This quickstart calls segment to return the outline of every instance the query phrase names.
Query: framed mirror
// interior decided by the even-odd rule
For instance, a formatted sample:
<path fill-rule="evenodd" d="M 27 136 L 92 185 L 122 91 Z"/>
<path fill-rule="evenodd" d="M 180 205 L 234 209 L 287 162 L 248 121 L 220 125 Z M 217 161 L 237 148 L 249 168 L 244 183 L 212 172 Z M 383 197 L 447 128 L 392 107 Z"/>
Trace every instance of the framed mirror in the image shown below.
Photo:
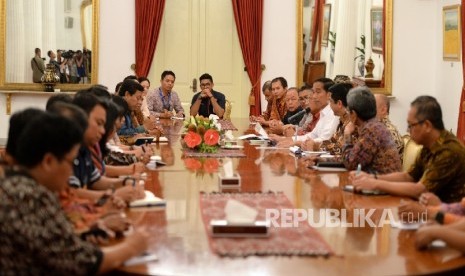
<path fill-rule="evenodd" d="M 36 48 L 40 49 L 41 53 L 37 60 L 43 59 L 45 65 L 50 62 L 49 51 L 51 56 L 56 56 L 56 73 L 61 77 L 60 82 L 54 87 L 63 91 L 76 91 L 98 83 L 98 30 L 99 0 L 26 0 L 22 1 L 12 0 L 0 0 L 0 89 L 5 90 L 36 91 L 43 91 L 45 87 L 39 82 L 33 83 L 33 68 L 36 55 Z"/>
<path fill-rule="evenodd" d="M 361 36 L 364 35 L 366 56 L 365 65 L 368 58 L 372 57 L 375 63 L 375 67 L 378 66 L 379 73 L 375 78 L 379 81 L 384 73 L 384 85 L 382 81 L 380 87 L 369 87 L 373 93 L 379 93 L 391 95 L 392 91 L 392 50 L 393 0 L 356 0 L 354 11 L 351 18 L 355 18 L 353 25 L 357 29 L 352 31 L 353 35 L 350 45 L 343 45 L 349 49 L 351 55 L 353 50 L 353 58 L 345 60 L 353 63 L 353 73 L 348 77 L 361 77 L 357 69 L 357 56 L 361 53 L 355 48 L 361 46 Z M 304 54 L 310 50 L 311 24 L 311 18 L 313 15 L 314 0 L 297 0 L 297 41 L 296 45 L 297 57 L 296 63 L 297 65 L 297 84 L 302 85 L 305 64 L 308 60 L 308 55 Z M 322 54 L 320 60 L 326 61 L 326 76 L 330 78 L 334 78 L 331 69 L 332 63 L 336 57 L 333 52 L 338 52 L 337 46 L 344 44 L 337 40 L 339 36 L 333 37 L 332 33 L 336 33 L 337 22 L 344 22 L 343 13 L 347 14 L 347 7 L 342 7 L 341 4 L 348 5 L 354 5 L 352 1 L 341 3 L 341 0 L 326 1 L 326 3 L 332 4 L 329 27 L 329 42 L 334 42 L 319 47 Z M 385 53 L 379 53 L 376 45 L 377 39 L 372 44 L 373 31 L 377 26 L 372 26 L 375 19 L 373 15 L 379 15 L 379 10 L 384 9 L 385 13 Z M 338 14 L 338 8 L 345 11 Z"/>

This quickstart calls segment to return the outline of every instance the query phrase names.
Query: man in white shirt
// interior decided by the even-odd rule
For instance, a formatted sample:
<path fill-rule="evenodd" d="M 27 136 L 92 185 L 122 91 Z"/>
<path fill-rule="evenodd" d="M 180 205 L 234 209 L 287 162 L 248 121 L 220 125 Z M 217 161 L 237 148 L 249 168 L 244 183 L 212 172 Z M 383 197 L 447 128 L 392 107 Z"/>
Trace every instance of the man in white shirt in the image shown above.
<path fill-rule="evenodd" d="M 312 84 L 313 92 L 312 99 L 317 106 L 321 106 L 320 117 L 314 129 L 310 132 L 304 135 L 285 138 L 281 137 L 269 136 L 274 140 L 278 141 L 278 147 L 285 147 L 295 145 L 303 146 L 304 149 L 313 149 L 314 144 L 330 139 L 336 130 L 339 123 L 339 117 L 335 116 L 329 105 L 329 101 L 330 95 L 328 90 L 334 83 L 331 79 L 325 78 L 319 78 Z"/>

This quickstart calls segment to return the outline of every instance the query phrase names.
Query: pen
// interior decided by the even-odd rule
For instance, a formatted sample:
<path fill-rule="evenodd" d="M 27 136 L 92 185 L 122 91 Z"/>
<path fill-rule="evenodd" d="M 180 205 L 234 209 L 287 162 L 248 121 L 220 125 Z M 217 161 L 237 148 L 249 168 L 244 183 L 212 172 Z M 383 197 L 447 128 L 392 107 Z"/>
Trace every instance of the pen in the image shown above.
<path fill-rule="evenodd" d="M 359 175 L 361 172 L 361 167 L 362 167 L 360 163 L 357 165 L 356 175 Z"/>

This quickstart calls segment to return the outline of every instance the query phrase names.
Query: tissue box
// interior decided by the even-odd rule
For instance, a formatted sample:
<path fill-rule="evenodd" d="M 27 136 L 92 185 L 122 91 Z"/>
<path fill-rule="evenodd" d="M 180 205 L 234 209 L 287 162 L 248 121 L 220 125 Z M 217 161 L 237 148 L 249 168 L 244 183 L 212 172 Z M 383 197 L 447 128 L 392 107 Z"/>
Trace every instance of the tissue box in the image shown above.
<path fill-rule="evenodd" d="M 234 173 L 234 175 L 230 177 L 227 177 L 223 174 L 225 173 L 219 173 L 218 176 L 219 186 L 223 188 L 231 188 L 240 187 L 241 185 L 241 178 L 239 174 L 238 173 Z"/>
<path fill-rule="evenodd" d="M 269 224 L 265 221 L 256 221 L 252 223 L 240 223 L 242 224 L 235 223 L 231 223 L 225 220 L 212 220 L 210 222 L 211 232 L 213 237 L 242 238 L 250 237 L 263 238 L 269 236 Z"/>
<path fill-rule="evenodd" d="M 250 145 L 266 146 L 268 146 L 270 141 L 271 140 L 265 140 L 262 139 L 258 140 L 249 140 Z"/>

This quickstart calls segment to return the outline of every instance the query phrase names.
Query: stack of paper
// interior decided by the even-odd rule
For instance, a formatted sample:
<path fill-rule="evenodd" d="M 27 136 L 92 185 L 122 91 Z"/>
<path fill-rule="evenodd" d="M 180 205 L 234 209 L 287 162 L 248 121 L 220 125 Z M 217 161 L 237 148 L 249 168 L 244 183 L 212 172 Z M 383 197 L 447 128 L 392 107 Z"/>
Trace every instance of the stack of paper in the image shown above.
<path fill-rule="evenodd" d="M 128 206 L 132 208 L 137 207 L 155 207 L 166 206 L 166 201 L 163 199 L 156 197 L 151 191 L 145 190 L 145 197 L 142 199 L 137 200 L 133 201 Z"/>

